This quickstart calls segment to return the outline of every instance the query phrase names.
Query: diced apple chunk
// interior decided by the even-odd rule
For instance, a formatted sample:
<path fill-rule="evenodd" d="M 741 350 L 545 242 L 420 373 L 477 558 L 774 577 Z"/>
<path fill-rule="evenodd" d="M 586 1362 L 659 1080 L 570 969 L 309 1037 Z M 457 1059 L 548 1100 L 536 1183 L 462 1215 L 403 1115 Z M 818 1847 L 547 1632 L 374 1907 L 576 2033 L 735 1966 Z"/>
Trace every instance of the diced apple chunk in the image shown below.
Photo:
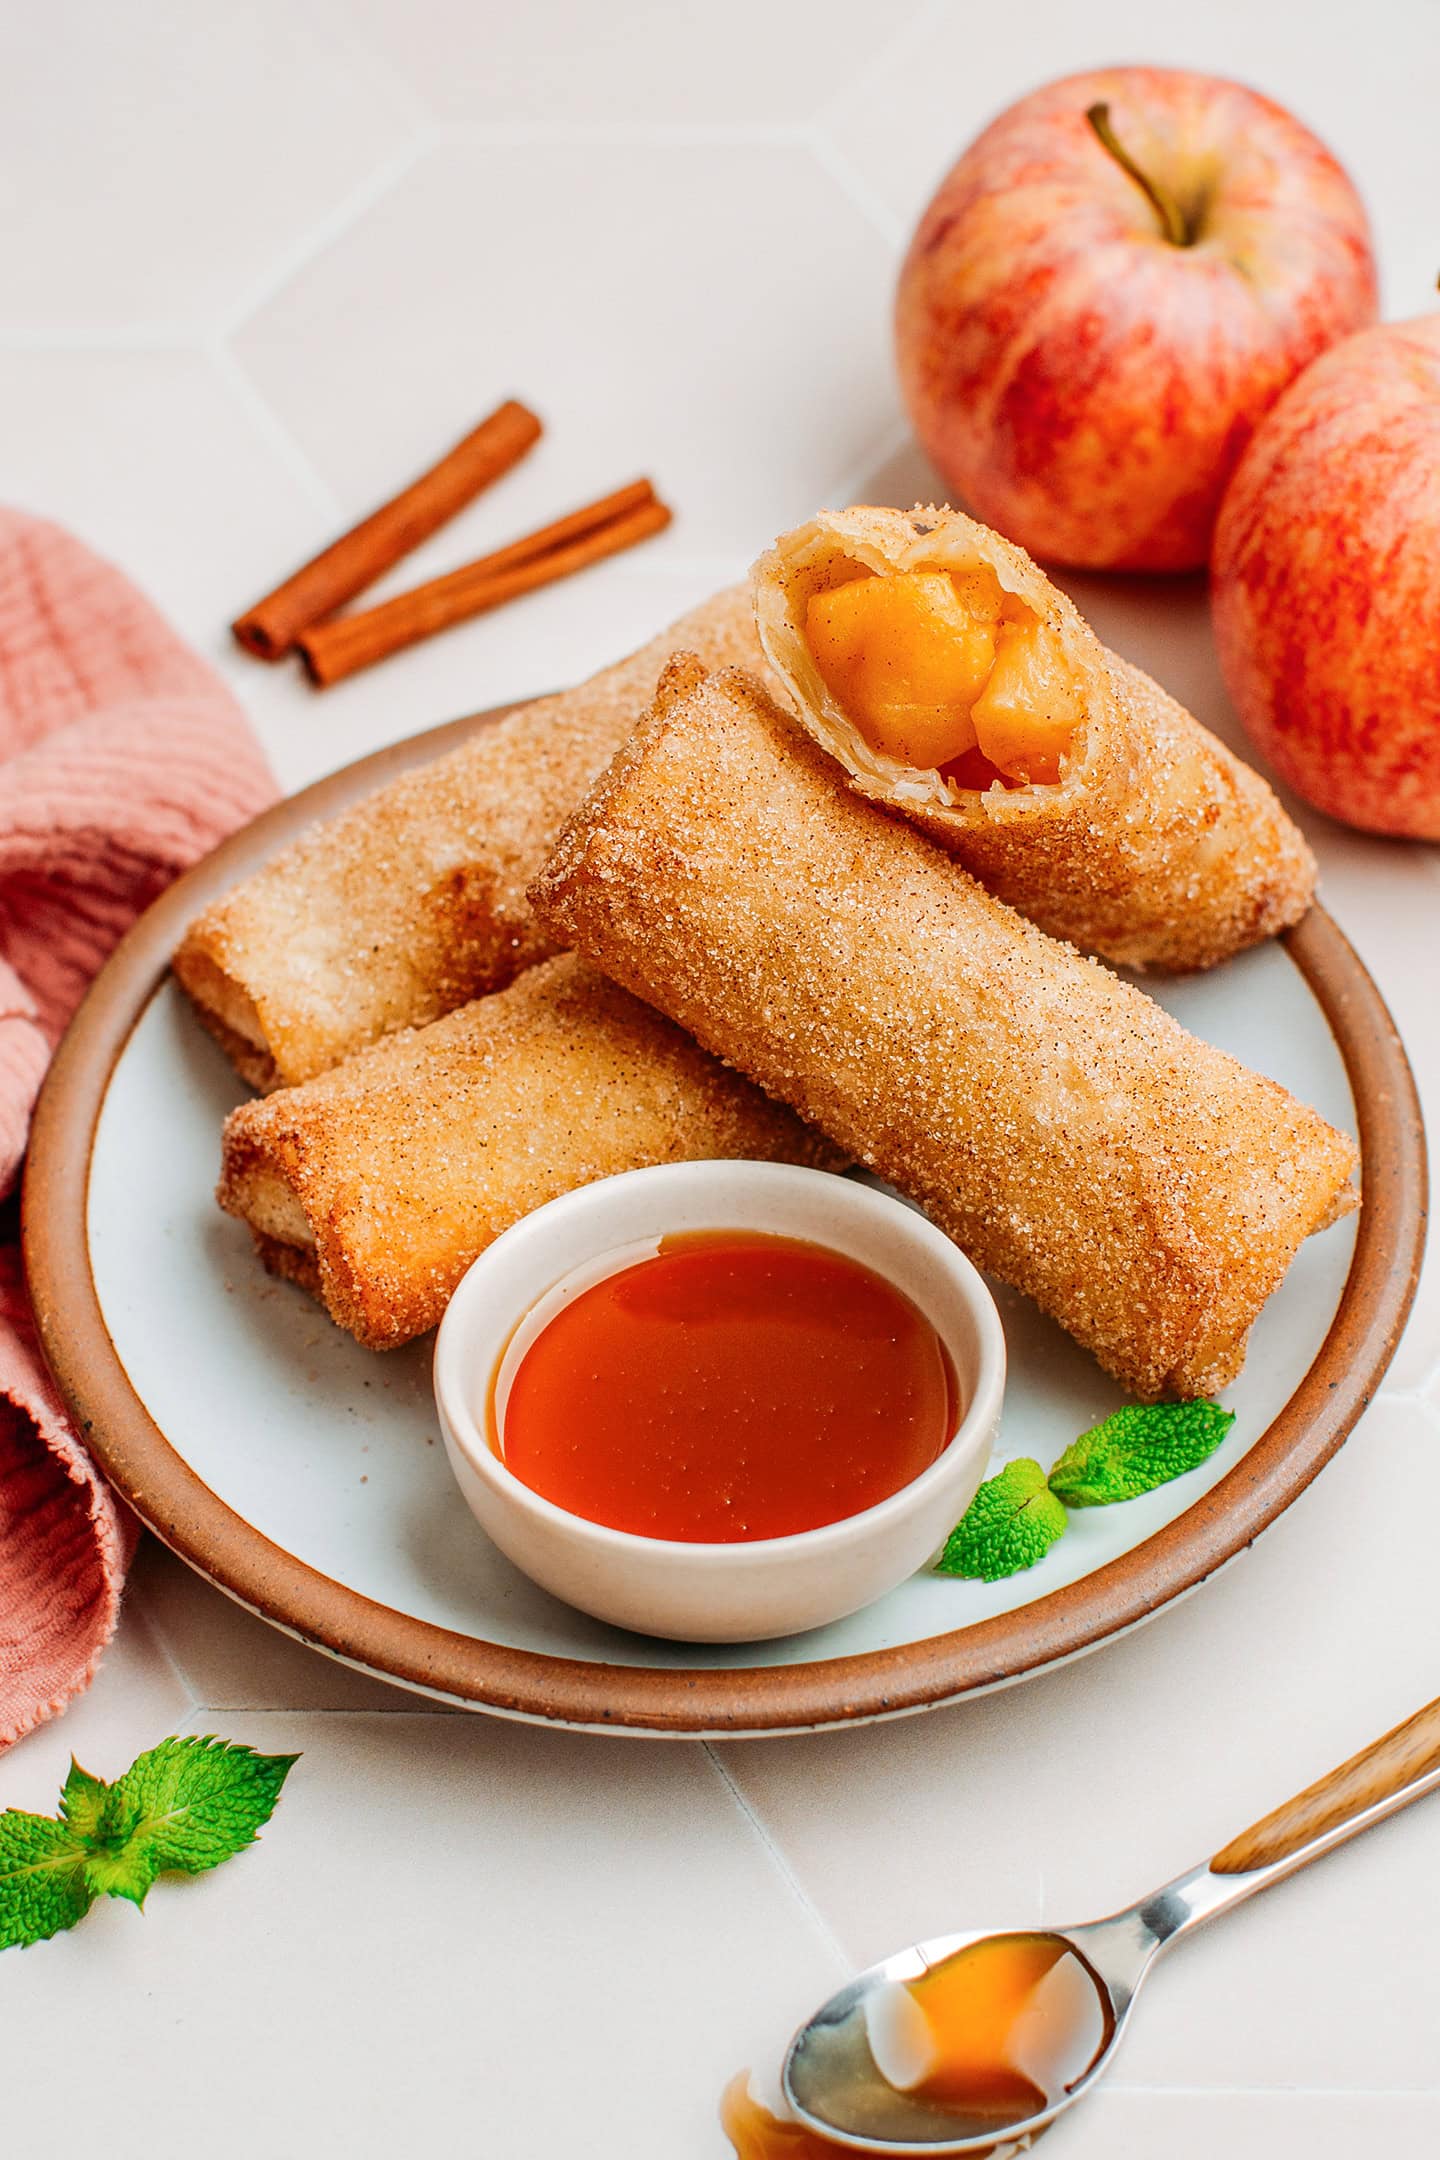
<path fill-rule="evenodd" d="M 948 573 L 949 580 L 963 608 L 972 619 L 997 626 L 1015 604 L 1003 590 L 994 574 L 988 567 L 981 566 L 969 571 L 953 571 Z"/>
<path fill-rule="evenodd" d="M 953 786 L 984 787 L 997 777 L 1014 786 L 1055 781 L 1081 715 L 1080 699 L 1055 637 L 1023 602 L 1003 592 L 993 572 L 983 564 L 971 570 L 862 575 L 810 598 L 806 619 L 807 639 L 825 685 L 873 749 L 911 767 L 940 769 Z"/>
<path fill-rule="evenodd" d="M 995 655 L 996 621 L 977 619 L 945 572 L 915 572 L 886 577 L 864 577 L 811 597 L 807 611 L 806 636 L 824 682 L 873 748 L 915 768 L 938 767 L 974 745 L 976 738 L 968 710 L 988 679 Z"/>
<path fill-rule="evenodd" d="M 970 709 L 979 749 L 1003 774 L 1032 784 L 1058 781 L 1062 756 L 1068 751 L 1081 716 L 1080 697 L 1053 635 L 1040 622 L 1003 624 L 997 635 L 995 664 L 985 687 Z"/>

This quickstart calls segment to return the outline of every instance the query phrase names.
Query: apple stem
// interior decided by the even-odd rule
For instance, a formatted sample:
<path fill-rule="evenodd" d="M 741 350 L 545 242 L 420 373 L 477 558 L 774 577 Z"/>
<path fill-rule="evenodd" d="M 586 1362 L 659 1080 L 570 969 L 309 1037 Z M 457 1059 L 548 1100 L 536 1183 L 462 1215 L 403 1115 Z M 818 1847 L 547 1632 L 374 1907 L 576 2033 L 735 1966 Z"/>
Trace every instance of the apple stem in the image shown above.
<path fill-rule="evenodd" d="M 1146 197 L 1158 216 L 1165 239 L 1176 246 L 1192 245 L 1193 236 L 1174 198 L 1146 174 L 1119 143 L 1110 122 L 1108 102 L 1097 102 L 1087 109 L 1086 118 L 1101 145 Z"/>

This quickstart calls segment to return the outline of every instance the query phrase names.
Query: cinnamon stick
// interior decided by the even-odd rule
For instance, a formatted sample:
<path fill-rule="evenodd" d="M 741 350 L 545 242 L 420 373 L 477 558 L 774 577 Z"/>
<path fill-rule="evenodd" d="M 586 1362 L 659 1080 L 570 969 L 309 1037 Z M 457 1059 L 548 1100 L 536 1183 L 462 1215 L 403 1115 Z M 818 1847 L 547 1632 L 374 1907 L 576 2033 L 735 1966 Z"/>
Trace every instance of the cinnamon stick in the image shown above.
<path fill-rule="evenodd" d="M 452 575 L 467 575 L 482 571 L 491 576 L 546 554 L 657 499 L 651 480 L 642 478 L 588 504 L 504 546 Z"/>
<path fill-rule="evenodd" d="M 317 555 L 231 625 L 236 641 L 258 657 L 276 661 L 292 648 L 300 633 L 360 593 L 509 469 L 527 452 L 542 432 L 540 419 L 519 401 L 507 400 L 424 474 Z"/>
<path fill-rule="evenodd" d="M 481 559 L 402 594 L 374 608 L 318 624 L 297 638 L 296 645 L 313 683 L 326 687 L 438 632 L 521 595 L 557 581 L 661 531 L 671 522 L 672 511 L 656 497 L 649 481 L 639 481 Z"/>

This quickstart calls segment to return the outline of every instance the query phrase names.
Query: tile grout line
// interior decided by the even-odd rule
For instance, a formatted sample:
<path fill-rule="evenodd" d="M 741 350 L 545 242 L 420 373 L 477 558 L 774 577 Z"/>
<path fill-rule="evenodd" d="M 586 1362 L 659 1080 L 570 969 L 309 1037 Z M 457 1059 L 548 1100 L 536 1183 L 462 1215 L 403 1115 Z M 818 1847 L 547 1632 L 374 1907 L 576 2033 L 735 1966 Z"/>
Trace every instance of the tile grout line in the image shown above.
<path fill-rule="evenodd" d="M 1270 2085 L 1218 2084 L 1126 2083 L 1108 2076 L 1097 2091 L 1134 2096 L 1166 2095 L 1199 2098 L 1316 2098 L 1330 2100 L 1350 2098 L 1422 2098 L 1440 2101 L 1440 2085 L 1309 2085 L 1297 2083 Z"/>
<path fill-rule="evenodd" d="M 220 315 L 210 329 L 212 338 L 224 342 L 234 337 L 367 213 L 377 205 L 432 151 L 439 137 L 438 130 L 424 126 L 310 228 L 289 253 L 253 284 L 248 293 Z"/>
<path fill-rule="evenodd" d="M 653 122 L 641 121 L 469 122 L 435 122 L 432 137 L 438 145 L 459 148 L 588 147 L 658 149 L 749 148 L 804 148 L 807 123 L 799 119 L 785 122 Z"/>
<path fill-rule="evenodd" d="M 406 123 L 422 127 L 437 119 L 428 99 L 379 48 L 371 45 L 343 5 L 316 4 L 316 0 L 305 0 L 304 10 L 313 28 L 343 49 L 383 95 L 393 98 Z"/>
<path fill-rule="evenodd" d="M 142 1598 L 137 1596 L 129 1605 L 128 1616 L 130 1625 L 141 1629 L 151 1648 L 158 1654 L 182 1693 L 188 1706 L 183 1713 L 183 1722 L 188 1722 L 200 1707 L 194 1683 L 174 1652 L 161 1628 L 146 1609 Z M 127 1617 L 128 1580 L 121 1599 L 116 1632 Z M 102 1656 L 108 1656 L 115 1639 L 113 1634 Z"/>
<path fill-rule="evenodd" d="M 865 66 L 815 109 L 811 118 L 818 123 L 842 115 L 860 93 L 869 88 L 871 78 L 882 69 L 893 69 L 906 58 L 912 48 L 923 43 L 933 27 L 940 25 L 950 13 L 950 0 L 922 0 L 914 16 L 873 52 Z"/>
<path fill-rule="evenodd" d="M 797 139 L 814 161 L 878 235 L 898 256 L 905 243 L 908 231 L 907 221 L 892 211 L 858 174 L 821 124 L 816 121 L 800 132 Z"/>
<path fill-rule="evenodd" d="M 712 1742 L 700 1742 L 701 1750 L 728 1791 L 733 1802 L 776 1869 L 794 1899 L 844 1975 L 848 1977 L 856 1970 L 854 1960 L 848 1955 L 836 1934 L 799 1880 L 788 1858 L 748 1799 Z"/>
<path fill-rule="evenodd" d="M 181 324 L 163 322 L 137 325 L 96 325 L 92 326 L 38 325 L 0 327 L 0 352 L 27 353 L 77 352 L 136 353 L 167 355 L 194 353 L 198 332 Z"/>
<path fill-rule="evenodd" d="M 337 528 L 343 516 L 337 498 L 223 338 L 216 338 L 199 348 L 237 402 L 301 484 L 314 507 Z"/>

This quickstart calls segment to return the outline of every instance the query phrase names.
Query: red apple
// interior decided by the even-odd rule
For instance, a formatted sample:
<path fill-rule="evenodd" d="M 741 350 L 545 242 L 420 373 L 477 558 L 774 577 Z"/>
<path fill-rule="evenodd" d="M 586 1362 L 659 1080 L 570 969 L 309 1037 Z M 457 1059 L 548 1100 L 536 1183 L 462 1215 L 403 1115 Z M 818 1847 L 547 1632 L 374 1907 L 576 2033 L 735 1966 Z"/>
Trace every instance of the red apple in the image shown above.
<path fill-rule="evenodd" d="M 1027 96 L 990 125 L 950 171 L 920 222 L 902 269 L 896 305 L 900 384 L 922 445 L 947 482 L 977 514 L 1039 555 L 1081 567 L 1177 571 L 1203 564 L 1224 486 L 1255 424 L 1287 384 L 1325 347 L 1376 318 L 1376 280 L 1365 211 L 1343 169 L 1315 137 L 1280 106 L 1241 85 L 1188 72 L 1130 66 L 1071 76 Z"/>
<path fill-rule="evenodd" d="M 1232 699 L 1256 745 L 1297 792 L 1338 819 L 1365 829 L 1440 840 L 1440 315 L 1361 331 L 1327 353 L 1287 390 L 1256 431 L 1225 497 L 1215 535 L 1212 605 L 1221 664 Z"/>

